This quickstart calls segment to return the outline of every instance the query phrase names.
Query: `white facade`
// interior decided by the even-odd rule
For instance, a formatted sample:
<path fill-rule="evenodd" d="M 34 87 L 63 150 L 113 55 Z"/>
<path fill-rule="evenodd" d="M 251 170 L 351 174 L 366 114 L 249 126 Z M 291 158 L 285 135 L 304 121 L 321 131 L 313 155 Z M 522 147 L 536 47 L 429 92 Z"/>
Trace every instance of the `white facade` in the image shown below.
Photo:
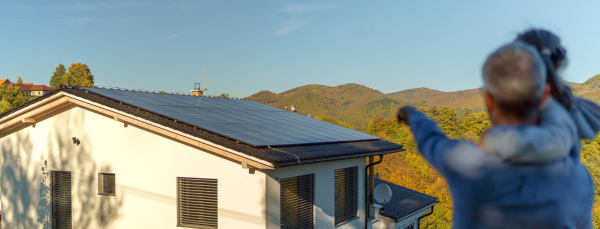
<path fill-rule="evenodd" d="M 267 200 L 266 202 L 268 217 L 273 220 L 268 220 L 266 229 L 274 229 L 279 228 L 280 223 L 279 219 L 280 193 L 280 188 L 279 181 L 285 178 L 310 174 L 315 174 L 315 189 L 316 191 L 314 199 L 315 204 L 315 228 L 335 228 L 335 217 L 334 172 L 335 170 L 354 166 L 358 166 L 358 179 L 359 187 L 363 187 L 364 179 L 364 169 L 366 162 L 365 158 L 357 158 L 320 163 L 291 166 L 275 170 L 267 171 Z M 359 188 L 358 193 L 358 214 L 359 218 L 352 220 L 337 227 L 340 229 L 364 228 L 364 188 Z"/>
<path fill-rule="evenodd" d="M 67 108 L 60 109 L 46 119 L 31 125 L 23 126 L 0 139 L 2 151 L 0 178 L 0 206 L 3 228 L 43 228 L 48 219 L 51 210 L 45 197 L 49 181 L 43 172 L 53 170 L 72 171 L 72 228 L 177 228 L 177 177 L 211 178 L 218 180 L 218 228 L 279 228 L 279 206 L 280 188 L 278 180 L 289 177 L 315 173 L 315 228 L 338 228 L 343 229 L 364 228 L 364 195 L 363 190 L 365 158 L 359 158 L 292 166 L 271 170 L 257 170 L 252 173 L 238 162 L 181 143 L 152 132 L 132 126 L 77 106 Z M 359 218 L 335 227 L 334 222 L 334 170 L 358 165 L 359 199 L 358 212 Z M 114 173 L 116 178 L 116 196 L 98 195 L 98 173 Z M 79 139 L 79 146 L 73 143 L 72 137 Z"/>
<path fill-rule="evenodd" d="M 97 114 L 78 108 L 73 108 L 44 121 L 36 124 L 35 128 L 27 127 L 1 139 L 2 151 L 1 190 L 2 226 L 6 228 L 42 228 L 42 224 L 36 221 L 40 216 L 49 215 L 50 208 L 38 212 L 41 184 L 43 179 L 42 168 L 47 160 L 47 170 L 63 170 L 72 172 L 73 228 L 176 228 L 177 201 L 176 196 L 176 177 L 217 178 L 218 184 L 219 228 L 265 228 L 265 175 L 261 172 L 251 174 L 239 164 L 131 126 L 126 127 L 121 123 Z M 98 177 L 99 172 L 116 173 L 116 196 L 97 195 Z M 71 137 L 79 138 L 81 145 L 73 144 Z"/>

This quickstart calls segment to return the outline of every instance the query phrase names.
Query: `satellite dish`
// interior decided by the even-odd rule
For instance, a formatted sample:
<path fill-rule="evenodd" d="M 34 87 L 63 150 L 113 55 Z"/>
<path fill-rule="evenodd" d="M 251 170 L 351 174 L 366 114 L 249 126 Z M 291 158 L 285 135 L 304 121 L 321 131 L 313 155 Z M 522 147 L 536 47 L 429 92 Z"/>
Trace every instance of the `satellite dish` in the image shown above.
<path fill-rule="evenodd" d="M 390 187 L 386 184 L 378 184 L 374 189 L 373 193 L 376 201 L 381 204 L 384 204 L 390 201 L 392 196 L 392 192 Z"/>

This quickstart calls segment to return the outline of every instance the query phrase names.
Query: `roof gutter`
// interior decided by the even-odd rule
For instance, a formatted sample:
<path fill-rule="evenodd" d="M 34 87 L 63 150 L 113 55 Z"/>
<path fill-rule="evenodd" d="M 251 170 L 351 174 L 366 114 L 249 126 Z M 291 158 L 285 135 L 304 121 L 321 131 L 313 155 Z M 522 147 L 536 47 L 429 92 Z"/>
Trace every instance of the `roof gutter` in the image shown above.
<path fill-rule="evenodd" d="M 423 218 L 432 214 L 433 212 L 433 208 L 435 204 L 439 203 L 440 202 L 436 201 L 427 206 L 413 212 L 401 218 L 394 220 L 397 222 L 401 221 L 418 213 L 421 209 L 425 209 L 426 208 L 431 207 L 431 212 L 428 213 L 419 217 L 419 221 L 422 217 Z"/>
<path fill-rule="evenodd" d="M 364 176 L 364 182 L 365 204 L 365 214 L 364 225 L 364 229 L 368 229 L 369 209 L 370 205 L 373 204 L 372 196 L 369 192 L 369 190 L 373 190 L 374 189 L 370 187 L 375 185 L 371 178 L 374 178 L 373 174 L 369 174 L 369 177 L 367 174 L 369 168 L 376 165 L 381 163 L 383 158 L 383 154 L 379 154 L 379 161 L 375 162 L 372 162 L 374 156 L 371 156 L 370 159 L 371 164 L 369 164 L 365 166 Z"/>
<path fill-rule="evenodd" d="M 420 225 L 420 220 L 425 217 L 430 215 L 434 212 L 434 208 L 435 204 L 431 206 L 431 211 L 428 213 L 421 216 L 417 219 L 417 224 Z"/>
<path fill-rule="evenodd" d="M 302 164 L 316 163 L 324 161 L 340 160 L 347 159 L 362 157 L 366 157 L 385 154 L 394 153 L 398 152 L 405 151 L 405 149 L 390 149 L 392 150 L 387 150 L 376 152 L 372 152 L 357 154 L 353 154 L 338 156 L 328 157 L 324 158 L 308 159 L 301 159 Z M 298 165 L 298 164 L 297 160 L 289 160 L 291 161 L 277 162 L 273 163 L 275 164 L 276 168 Z"/>

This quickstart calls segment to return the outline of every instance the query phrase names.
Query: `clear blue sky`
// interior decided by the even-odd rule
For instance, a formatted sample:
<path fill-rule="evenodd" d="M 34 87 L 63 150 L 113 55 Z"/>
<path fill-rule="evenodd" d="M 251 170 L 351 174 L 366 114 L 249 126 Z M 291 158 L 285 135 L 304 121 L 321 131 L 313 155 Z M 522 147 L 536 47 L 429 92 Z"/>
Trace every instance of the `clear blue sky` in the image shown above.
<path fill-rule="evenodd" d="M 348 83 L 358 83 L 388 93 L 416 87 L 425 87 L 445 91 L 453 91 L 481 87 L 480 68 L 486 56 L 502 44 L 510 41 L 519 33 L 530 27 L 546 28 L 558 34 L 568 50 L 569 65 L 562 75 L 567 81 L 582 82 L 600 72 L 600 20 L 598 16 L 600 2 L 540 1 L 356 1 L 352 0 L 336 1 L 223 0 L 115 1 L 50 1 L 6 0 L 0 2 L 0 78 L 15 80 L 19 75 L 27 82 L 47 85 L 54 68 L 61 63 L 67 66 L 78 61 L 89 65 L 97 85 L 188 93 L 194 82 L 203 82 L 203 68 L 206 68 L 206 84 L 209 96 L 224 93 L 237 97 L 245 97 L 262 90 L 270 90 L 277 93 L 307 84 L 338 85 Z"/>

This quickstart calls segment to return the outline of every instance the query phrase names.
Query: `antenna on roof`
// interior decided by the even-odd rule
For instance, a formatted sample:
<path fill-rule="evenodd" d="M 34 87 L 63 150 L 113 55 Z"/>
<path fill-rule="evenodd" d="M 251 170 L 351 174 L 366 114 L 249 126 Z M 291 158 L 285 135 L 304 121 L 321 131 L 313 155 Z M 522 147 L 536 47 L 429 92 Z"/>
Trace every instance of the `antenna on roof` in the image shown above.
<path fill-rule="evenodd" d="M 203 96 L 204 92 L 205 91 L 207 90 L 205 85 L 203 90 L 200 83 L 194 83 L 194 85 L 195 85 L 193 90 L 191 90 L 192 94 L 192 96 Z M 204 69 L 204 83 L 206 78 L 205 73 L 205 67 Z"/>

